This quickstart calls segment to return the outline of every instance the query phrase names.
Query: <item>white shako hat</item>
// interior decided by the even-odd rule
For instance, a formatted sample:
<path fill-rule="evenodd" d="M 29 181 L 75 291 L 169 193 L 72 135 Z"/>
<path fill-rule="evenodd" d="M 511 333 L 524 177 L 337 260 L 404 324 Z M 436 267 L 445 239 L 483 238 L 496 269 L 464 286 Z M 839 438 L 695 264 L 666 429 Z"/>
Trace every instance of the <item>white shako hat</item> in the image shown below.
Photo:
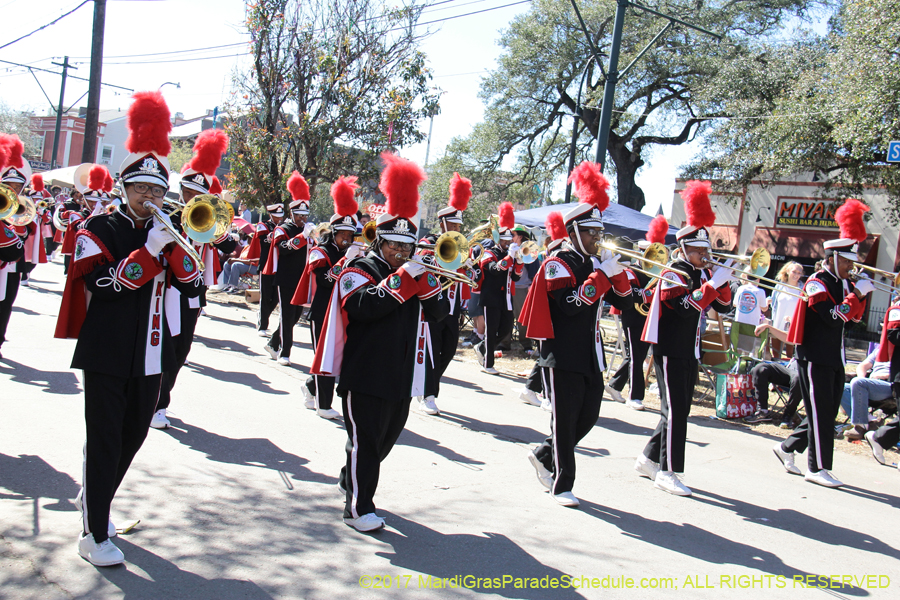
<path fill-rule="evenodd" d="M 32 171 L 30 165 L 23 155 L 24 149 L 24 144 L 16 134 L 4 134 L 0 133 L 0 182 L 5 184 L 14 183 L 20 183 L 24 186 L 31 180 Z"/>
<path fill-rule="evenodd" d="M 579 203 L 563 216 L 565 226 L 568 231 L 578 230 L 582 228 L 603 228 L 602 215 L 609 205 L 608 189 L 610 184 L 608 180 L 603 174 L 599 165 L 585 160 L 573 170 L 568 180 L 574 187 L 574 193 L 579 199 Z"/>
<path fill-rule="evenodd" d="M 133 96 L 134 101 L 127 111 L 127 124 L 129 131 L 129 136 L 126 142 L 126 148 L 129 152 L 120 167 L 120 178 L 123 184 L 143 183 L 161 186 L 168 190 L 170 169 L 167 157 L 171 150 L 171 145 L 168 136 L 172 128 L 169 109 L 162 94 L 158 91 L 136 92 Z"/>

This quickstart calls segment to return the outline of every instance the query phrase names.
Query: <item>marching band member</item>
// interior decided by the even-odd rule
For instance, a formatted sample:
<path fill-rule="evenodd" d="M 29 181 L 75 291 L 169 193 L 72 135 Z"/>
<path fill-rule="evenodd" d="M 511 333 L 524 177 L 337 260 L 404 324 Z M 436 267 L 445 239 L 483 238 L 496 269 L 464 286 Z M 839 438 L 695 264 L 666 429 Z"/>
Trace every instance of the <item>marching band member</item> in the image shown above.
<path fill-rule="evenodd" d="M 896 347 L 900 342 L 900 303 L 895 299 L 886 312 L 881 335 L 881 341 L 878 362 L 890 362 L 890 380 L 892 384 L 894 399 L 900 397 L 900 352 L 896 352 Z M 886 464 L 884 449 L 896 446 L 900 440 L 900 417 L 895 416 L 893 420 L 874 431 L 869 431 L 864 436 L 872 451 L 874 457 L 880 464 Z"/>
<path fill-rule="evenodd" d="M 527 337 L 540 341 L 540 366 L 545 368 L 545 382 L 552 409 L 551 435 L 528 456 L 542 485 L 548 488 L 554 500 L 562 506 L 577 507 L 580 503 L 572 491 L 575 480 L 575 446 L 597 425 L 604 388 L 603 373 L 606 367 L 600 324 L 603 297 L 621 309 L 631 302 L 631 289 L 617 256 L 606 251 L 598 255 L 603 230 L 602 213 L 609 204 L 608 181 L 600 171 L 599 165 L 585 161 L 572 172 L 570 181 L 574 181 L 579 204 L 565 214 L 564 221 L 568 237 L 561 249 L 542 263 L 524 304 L 520 320 L 527 328 Z M 614 294 L 606 294 L 613 287 Z"/>
<path fill-rule="evenodd" d="M 309 185 L 299 172 L 294 171 L 287 183 L 287 187 L 292 197 L 289 207 L 291 220 L 276 227 L 273 233 L 269 259 L 266 264 L 266 274 L 274 275 L 279 307 L 279 328 L 274 331 L 269 341 L 264 348 L 277 363 L 284 366 L 290 365 L 290 356 L 293 344 L 293 329 L 299 319 L 301 310 L 291 302 L 306 265 L 308 244 L 315 225 L 306 222 L 309 212 Z"/>
<path fill-rule="evenodd" d="M 269 337 L 268 329 L 270 316 L 277 304 L 278 298 L 274 274 L 264 274 L 268 271 L 275 272 L 267 266 L 271 255 L 270 249 L 272 236 L 275 230 L 282 222 L 284 215 L 284 205 L 279 203 L 265 206 L 268 219 L 258 223 L 249 247 L 247 259 L 258 261 L 260 296 L 257 317 L 257 330 L 260 337 Z"/>
<path fill-rule="evenodd" d="M 357 217 L 358 205 L 353 195 L 358 187 L 355 176 L 339 178 L 331 187 L 331 193 L 334 203 L 334 213 L 329 221 L 329 228 L 319 239 L 315 246 L 309 253 L 305 269 L 291 303 L 296 306 L 310 305 L 309 321 L 313 348 L 317 347 L 321 335 L 326 313 L 333 289 L 345 261 L 358 257 L 361 252 L 360 245 L 353 242 L 359 222 Z M 341 414 L 332 408 L 335 380 L 333 376 L 311 374 L 302 387 L 306 408 L 316 410 L 319 416 L 328 419 L 337 419 Z"/>
<path fill-rule="evenodd" d="M 436 402 L 440 387 L 440 380 L 455 355 L 459 339 L 460 324 L 459 320 L 463 301 L 469 298 L 470 287 L 460 282 L 452 282 L 445 292 L 450 306 L 450 315 L 439 321 L 429 320 L 430 345 L 433 356 L 433 368 L 427 368 L 425 395 L 419 398 L 419 409 L 426 414 L 438 416 L 439 412 Z M 437 212 L 442 234 L 451 231 L 459 232 L 462 224 L 462 217 L 471 196 L 471 181 L 455 173 L 450 182 L 448 206 Z M 421 238 L 420 243 L 434 245 L 439 237 L 434 234 Z M 424 248 L 420 254 L 433 256 L 434 252 Z M 431 367 L 430 361 L 427 366 Z"/>
<path fill-rule="evenodd" d="M 482 254 L 480 262 L 482 277 L 480 284 L 481 303 L 485 320 L 485 335 L 483 340 L 474 347 L 474 351 L 482 366 L 484 372 L 495 375 L 499 372 L 494 368 L 495 352 L 498 342 L 511 333 L 513 325 L 512 296 L 515 292 L 514 282 L 518 280 L 523 269 L 523 260 L 519 252 L 519 244 L 512 244 L 512 230 L 515 226 L 513 205 L 505 201 L 499 208 L 499 244 L 487 247 Z"/>
<path fill-rule="evenodd" d="M 677 240 L 683 255 L 670 266 L 690 276 L 686 279 L 672 270 L 663 270 L 653 298 L 642 336 L 643 341 L 654 345 L 653 356 L 660 397 L 660 422 L 634 466 L 638 473 L 653 480 L 655 487 L 675 495 L 690 496 L 692 491 L 680 481 L 679 476 L 684 470 L 687 421 L 697 376 L 700 353 L 700 316 L 709 305 L 719 312 L 727 312 L 730 308 L 732 271 L 723 265 L 710 273 L 706 268 L 710 247 L 708 227 L 714 225 L 716 217 L 710 205 L 711 183 L 704 181 L 688 181 L 681 195 L 684 201 L 688 225 L 677 232 Z"/>
<path fill-rule="evenodd" d="M 83 486 L 75 502 L 82 513 L 84 535 L 79 540 L 78 553 L 97 567 L 124 563 L 124 554 L 108 539 L 116 531 L 109 518 L 111 502 L 127 470 L 146 437 L 159 394 L 161 373 L 174 365 L 174 349 L 165 314 L 167 282 L 188 296 L 199 294 L 200 275 L 198 265 L 178 246 L 173 244 L 175 237 L 162 223 L 152 224 L 147 202 L 159 207 L 168 188 L 169 112 L 162 95 L 158 92 L 137 92 L 128 113 L 129 137 L 125 145 L 129 152 L 120 169 L 127 202 L 111 214 L 102 214 L 89 218 L 77 232 L 72 263 L 54 336 L 58 338 L 78 338 L 71 367 L 84 370 L 86 441 L 84 449 Z"/>
<path fill-rule="evenodd" d="M 24 259 L 20 262 L 18 267 L 22 282 L 27 286 L 31 287 L 29 276 L 38 264 L 44 264 L 48 262 L 44 240 L 44 216 L 46 211 L 39 204 L 45 202 L 49 194 L 45 189 L 42 175 L 38 173 L 31 176 L 31 185 L 24 189 L 24 195 L 28 196 L 35 205 L 35 219 L 23 227 L 16 227 L 17 230 L 24 234 L 27 229 Z"/>
<path fill-rule="evenodd" d="M 848 199 L 834 214 L 839 225 L 841 238 L 824 242 L 826 258 L 824 269 L 813 274 L 804 285 L 805 298 L 797 303 L 788 334 L 788 343 L 794 344 L 806 416 L 790 437 L 774 446 L 773 450 L 787 472 L 799 475 L 802 471 L 795 465 L 794 454 L 808 449 L 808 468 L 805 480 L 826 487 L 839 487 L 844 484 L 832 475 L 834 421 L 838 411 L 845 381 L 844 326 L 850 321 L 859 322 L 865 313 L 868 295 L 875 287 L 868 278 L 860 278 L 855 285 L 848 280 L 854 261 L 858 260 L 858 244 L 866 239 L 867 235 L 862 215 L 870 209 L 858 200 Z"/>
<path fill-rule="evenodd" d="M 19 264 L 24 260 L 26 239 L 22 239 L 26 232 L 17 233 L 16 229 L 1 221 L 2 227 L 0 234 L 0 348 L 5 341 L 5 335 L 11 315 L 12 307 L 16 299 L 20 283 Z M 16 135 L 0 134 L 0 182 L 17 195 L 21 193 L 31 174 L 30 164 L 23 158 L 24 145 Z"/>
<path fill-rule="evenodd" d="M 65 232 L 61 232 L 61 245 L 60 252 L 64 257 L 64 274 L 68 274 L 68 270 L 72 259 L 72 255 L 74 248 L 76 235 L 81 223 L 92 214 L 92 206 L 88 206 L 87 202 L 81 190 L 76 189 L 73 193 L 71 199 L 63 204 L 61 208 L 58 208 L 60 217 L 66 224 Z"/>
<path fill-rule="evenodd" d="M 386 212 L 377 219 L 376 238 L 367 255 L 347 262 L 334 289 L 312 369 L 313 373 L 334 376 L 339 374 L 338 393 L 342 399 L 344 419 L 348 436 L 345 466 L 341 469 L 339 484 L 345 493 L 344 522 L 360 531 L 371 531 L 384 526 L 384 520 L 376 514 L 373 500 L 379 478 L 380 464 L 388 455 L 406 423 L 412 396 L 424 394 L 425 361 L 429 360 L 426 316 L 439 320 L 448 314 L 449 304 L 442 295 L 438 278 L 426 270 L 423 264 L 410 259 L 416 240 L 417 227 L 414 221 L 418 204 L 418 187 L 426 178 L 424 171 L 417 165 L 389 153 L 383 153 L 384 168 L 379 189 L 387 197 Z"/>
<path fill-rule="evenodd" d="M 657 283 L 651 284 L 651 277 L 639 271 L 626 267 L 625 272 L 631 285 L 634 303 L 629 309 L 622 311 L 621 315 L 624 332 L 624 360 L 609 382 L 610 395 L 618 402 L 623 402 L 633 410 L 643 410 L 643 402 L 645 391 L 645 379 L 643 365 L 651 345 L 641 339 L 647 316 L 636 310 L 636 305 L 649 305 Z M 664 244 L 668 228 L 668 223 L 664 215 L 657 215 L 651 222 L 644 240 L 638 243 L 639 250 L 644 251 L 653 243 Z M 629 397 L 627 400 L 620 394 L 627 382 L 629 386 Z"/>
<path fill-rule="evenodd" d="M 156 429 L 167 429 L 170 425 L 166 413 L 171 401 L 171 392 L 181 369 L 184 365 L 190 352 L 197 322 L 202 309 L 206 306 L 206 293 L 208 286 L 215 284 L 220 268 L 217 250 L 227 254 L 234 251 L 236 243 L 227 230 L 222 236 L 208 244 L 195 242 L 185 235 L 205 264 L 199 294 L 190 297 L 181 295 L 177 288 L 170 289 L 167 296 L 169 321 L 176 358 L 174 367 L 163 372 L 158 403 L 150 426 Z M 222 189 L 215 174 L 228 147 L 228 136 L 223 130 L 209 129 L 200 133 L 195 143 L 191 160 L 183 166 L 180 187 L 181 202 L 185 204 L 201 194 L 220 194 Z M 173 223 L 184 235 L 184 224 L 173 215 Z"/>

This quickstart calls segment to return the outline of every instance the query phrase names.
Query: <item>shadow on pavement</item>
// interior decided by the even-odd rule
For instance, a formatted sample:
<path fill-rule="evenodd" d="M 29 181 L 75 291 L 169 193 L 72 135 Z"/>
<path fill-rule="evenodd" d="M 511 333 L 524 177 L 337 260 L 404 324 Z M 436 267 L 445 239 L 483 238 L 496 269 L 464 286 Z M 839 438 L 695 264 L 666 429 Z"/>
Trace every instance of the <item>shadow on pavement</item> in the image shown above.
<path fill-rule="evenodd" d="M 391 564 L 405 570 L 418 572 L 411 575 L 416 579 L 409 582 L 409 588 L 424 593 L 422 582 L 426 585 L 430 575 L 433 589 L 435 580 L 450 579 L 458 576 L 461 580 L 468 575 L 474 578 L 497 579 L 507 576 L 524 579 L 561 578 L 565 573 L 540 562 L 504 534 L 486 532 L 482 535 L 460 534 L 443 534 L 415 522 L 382 510 L 382 515 L 386 520 L 388 528 L 372 536 L 392 547 L 394 552 L 376 552 L 377 556 L 390 560 Z M 511 581 L 501 588 L 476 587 L 470 591 L 520 599 L 569 598 L 584 598 L 573 589 L 516 589 Z M 454 589 L 446 589 L 445 594 L 452 594 Z"/>
<path fill-rule="evenodd" d="M 255 351 L 248 347 L 233 340 L 221 340 L 204 337 L 195 333 L 194 338 L 194 343 L 198 343 L 202 344 L 208 348 L 214 349 L 225 350 L 239 353 L 254 357 L 263 357 L 262 345 L 259 346 L 259 351 Z"/>
<path fill-rule="evenodd" d="M 289 392 L 272 388 L 268 384 L 271 382 L 264 380 L 257 375 L 252 373 L 220 370 L 210 366 L 204 365 L 192 361 L 188 363 L 187 367 L 199 374 L 213 379 L 219 381 L 236 384 L 244 385 L 254 390 L 268 394 L 283 395 L 288 395 Z"/>
<path fill-rule="evenodd" d="M 504 394 L 487 390 L 478 385 L 471 382 L 457 379 L 444 375 L 441 379 L 441 385 L 452 385 L 466 389 L 475 390 L 482 394 L 490 396 L 501 396 Z"/>
<path fill-rule="evenodd" d="M 9 375 L 12 382 L 42 387 L 44 392 L 52 394 L 67 395 L 80 395 L 81 391 L 75 374 L 70 371 L 44 371 L 27 366 L 8 359 L 3 359 L 0 363 L 0 374 Z"/>
<path fill-rule="evenodd" d="M 75 505 L 70 501 L 79 493 L 80 485 L 66 473 L 58 471 L 39 456 L 29 455 L 10 456 L 0 453 L 0 499 L 20 500 L 32 500 L 33 522 L 32 533 L 37 536 L 40 532 L 40 508 L 57 511 L 76 511 Z M 39 505 L 42 498 L 56 500 L 54 504 Z M 11 493 L 3 493 L 3 489 Z"/>
<path fill-rule="evenodd" d="M 491 434 L 495 439 L 510 442 L 530 444 L 542 442 L 547 436 L 531 428 L 516 425 L 498 424 L 481 421 L 468 416 L 461 415 L 442 410 L 440 417 L 476 432 Z"/>
<path fill-rule="evenodd" d="M 414 447 L 429 451 L 444 457 L 448 460 L 464 464 L 477 465 L 481 465 L 486 463 L 459 454 L 452 449 L 441 445 L 439 441 L 428 438 L 406 428 L 403 431 L 398 439 L 397 443 L 405 446 Z"/>

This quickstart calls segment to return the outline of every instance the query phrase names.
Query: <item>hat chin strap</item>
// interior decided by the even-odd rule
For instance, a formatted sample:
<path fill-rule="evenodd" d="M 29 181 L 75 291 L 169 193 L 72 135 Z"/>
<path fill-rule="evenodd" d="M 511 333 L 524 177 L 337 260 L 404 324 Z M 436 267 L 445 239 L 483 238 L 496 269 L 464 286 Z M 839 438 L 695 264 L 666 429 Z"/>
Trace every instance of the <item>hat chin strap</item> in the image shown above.
<path fill-rule="evenodd" d="M 842 279 L 840 275 L 840 273 L 838 265 L 838 252 L 833 252 L 832 256 L 833 258 L 834 275 L 839 279 Z"/>
<path fill-rule="evenodd" d="M 581 233 L 579 228 L 579 224 L 574 222 L 574 228 L 576 235 L 577 244 L 576 248 L 582 255 L 587 256 L 591 256 L 585 249 L 581 237 Z"/>

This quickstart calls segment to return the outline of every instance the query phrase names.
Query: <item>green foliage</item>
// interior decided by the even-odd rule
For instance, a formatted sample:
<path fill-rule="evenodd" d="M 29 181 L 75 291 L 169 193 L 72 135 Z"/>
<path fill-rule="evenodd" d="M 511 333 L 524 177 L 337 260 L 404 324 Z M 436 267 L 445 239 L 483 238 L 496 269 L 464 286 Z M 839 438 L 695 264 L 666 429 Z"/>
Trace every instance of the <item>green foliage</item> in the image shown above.
<path fill-rule="evenodd" d="M 29 123 L 30 111 L 18 110 L 13 109 L 3 101 L 0 101 L 0 132 L 17 135 L 22 140 L 24 147 L 24 155 L 27 157 L 37 157 L 40 146 L 40 138 L 32 133 Z"/>
<path fill-rule="evenodd" d="M 172 147 L 171 151 L 167 158 L 170 166 L 173 173 L 180 173 L 184 164 L 188 162 L 192 158 L 193 152 L 193 143 L 188 141 L 172 141 L 171 145 Z"/>
<path fill-rule="evenodd" d="M 231 138 L 232 174 L 230 185 L 251 205 L 280 202 L 289 198 L 283 183 L 294 169 L 302 173 L 310 185 L 315 211 L 331 212 L 317 188 L 319 182 L 331 183 L 340 175 L 355 174 L 365 181 L 378 176 L 378 153 L 420 141 L 424 137 L 417 126 L 423 118 L 438 111 L 438 91 L 431 86 L 431 74 L 424 55 L 417 49 L 422 38 L 413 29 L 423 6 L 386 9 L 379 0 L 260 0 L 247 6 L 247 25 L 252 37 L 253 66 L 250 72 L 237 74 L 227 130 Z"/>

